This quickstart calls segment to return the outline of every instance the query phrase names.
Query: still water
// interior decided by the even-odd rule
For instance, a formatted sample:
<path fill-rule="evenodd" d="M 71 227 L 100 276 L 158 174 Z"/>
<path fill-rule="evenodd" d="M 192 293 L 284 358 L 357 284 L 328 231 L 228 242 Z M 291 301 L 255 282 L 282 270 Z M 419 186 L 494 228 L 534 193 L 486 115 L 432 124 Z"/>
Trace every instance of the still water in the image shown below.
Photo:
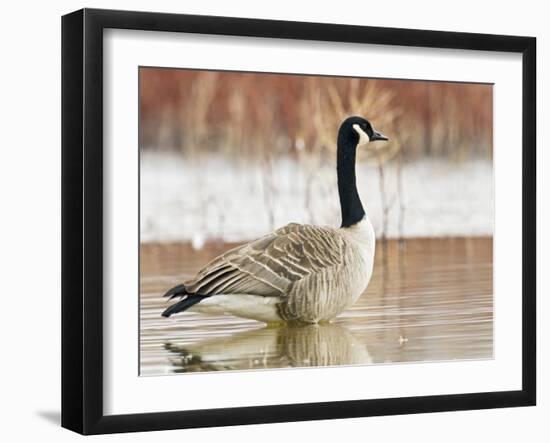
<path fill-rule="evenodd" d="M 229 316 L 218 316 L 187 312 L 167 318 L 160 317 L 168 302 L 161 296 L 167 289 L 189 278 L 212 258 L 237 244 L 212 243 L 197 251 L 188 244 L 145 244 L 141 246 L 140 345 L 140 375 L 158 375 L 188 372 L 386 363 L 493 358 L 493 337 L 492 238 L 452 238 L 447 239 L 409 239 L 402 244 L 390 239 L 385 248 L 378 242 L 373 277 L 367 289 L 353 307 L 343 313 L 330 324 L 298 327 L 267 327 L 261 323 Z"/>

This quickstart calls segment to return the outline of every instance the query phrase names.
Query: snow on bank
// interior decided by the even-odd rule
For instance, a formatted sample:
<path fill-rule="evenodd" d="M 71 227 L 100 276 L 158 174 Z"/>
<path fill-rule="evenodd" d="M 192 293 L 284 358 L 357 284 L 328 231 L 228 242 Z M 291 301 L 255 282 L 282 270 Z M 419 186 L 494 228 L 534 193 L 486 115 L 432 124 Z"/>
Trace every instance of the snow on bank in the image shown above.
<path fill-rule="evenodd" d="M 189 160 L 173 154 L 145 152 L 141 157 L 141 242 L 191 241 L 198 247 L 207 240 L 239 241 L 253 239 L 290 222 L 309 223 L 338 226 L 340 218 L 335 169 L 334 165 L 318 167 L 288 159 L 275 159 L 269 168 L 260 163 L 238 163 L 221 157 L 198 160 Z M 491 162 L 480 160 L 457 164 L 441 160 L 423 160 L 403 165 L 402 179 L 404 211 L 403 236 L 411 237 L 493 235 L 493 179 Z M 378 168 L 374 165 L 358 164 L 357 169 L 358 188 L 365 208 L 379 237 L 382 231 L 383 215 Z M 395 165 L 388 165 L 384 170 L 387 200 L 392 204 L 388 214 L 388 237 L 398 237 L 400 214 Z"/>

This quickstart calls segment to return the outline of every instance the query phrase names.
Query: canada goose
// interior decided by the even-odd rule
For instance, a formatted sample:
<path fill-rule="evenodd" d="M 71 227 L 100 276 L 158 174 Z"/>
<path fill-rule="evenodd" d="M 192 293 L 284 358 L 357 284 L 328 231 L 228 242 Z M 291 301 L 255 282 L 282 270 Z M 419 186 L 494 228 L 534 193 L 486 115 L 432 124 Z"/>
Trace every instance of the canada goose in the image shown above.
<path fill-rule="evenodd" d="M 200 312 L 221 314 L 226 313 L 265 322 L 300 322 L 315 323 L 332 319 L 355 302 L 366 287 L 371 277 L 374 259 L 375 245 L 374 230 L 364 210 L 357 191 L 355 170 L 356 148 L 378 140 L 388 140 L 386 136 L 374 130 L 366 119 L 359 117 L 348 117 L 340 126 L 337 139 L 337 177 L 342 219 L 341 228 L 324 227 L 292 223 L 256 240 L 230 250 L 211 261 L 192 279 L 170 289 L 164 296 L 171 299 L 178 297 L 183 298 L 165 310 L 162 314 L 165 318 L 188 309 Z"/>

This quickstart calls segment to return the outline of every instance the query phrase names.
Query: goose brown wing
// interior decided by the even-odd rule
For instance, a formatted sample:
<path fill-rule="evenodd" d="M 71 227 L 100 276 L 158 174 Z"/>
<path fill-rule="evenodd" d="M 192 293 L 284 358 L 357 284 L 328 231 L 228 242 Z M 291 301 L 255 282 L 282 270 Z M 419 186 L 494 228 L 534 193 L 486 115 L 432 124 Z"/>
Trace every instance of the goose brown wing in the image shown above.
<path fill-rule="evenodd" d="M 272 233 L 252 242 L 228 251 L 212 261 L 201 270 L 194 279 L 185 282 L 186 290 L 190 293 L 203 295 L 226 294 L 249 294 L 267 296 L 284 296 L 295 282 L 326 269 L 343 263 L 345 244 L 341 235 L 334 229 L 308 225 L 290 224 Z"/>

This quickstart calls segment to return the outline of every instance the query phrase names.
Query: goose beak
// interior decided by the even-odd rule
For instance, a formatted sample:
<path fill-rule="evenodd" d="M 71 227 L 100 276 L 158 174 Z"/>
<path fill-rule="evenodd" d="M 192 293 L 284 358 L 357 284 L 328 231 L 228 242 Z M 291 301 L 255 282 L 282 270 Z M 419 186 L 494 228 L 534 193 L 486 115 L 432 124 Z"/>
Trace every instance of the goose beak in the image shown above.
<path fill-rule="evenodd" d="M 370 136 L 370 141 L 386 141 L 390 140 L 383 134 L 374 130 L 373 129 L 373 133 L 371 137 Z"/>

